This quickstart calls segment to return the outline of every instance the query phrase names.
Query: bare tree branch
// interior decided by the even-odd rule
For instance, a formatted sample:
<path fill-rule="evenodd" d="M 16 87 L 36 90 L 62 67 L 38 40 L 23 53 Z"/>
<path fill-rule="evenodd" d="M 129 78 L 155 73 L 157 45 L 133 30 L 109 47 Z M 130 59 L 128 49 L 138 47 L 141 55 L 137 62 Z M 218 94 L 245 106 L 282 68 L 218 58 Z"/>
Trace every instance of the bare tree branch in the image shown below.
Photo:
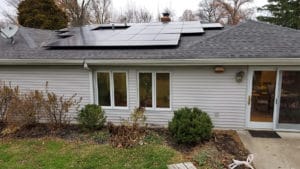
<path fill-rule="evenodd" d="M 152 15 L 147 9 L 143 8 L 137 8 L 134 3 L 133 5 L 132 3 L 130 4 L 128 4 L 126 9 L 125 10 L 125 11 L 122 15 L 122 13 L 117 16 L 117 21 L 120 22 L 138 23 L 147 23 L 152 21 L 153 17 Z"/>
<path fill-rule="evenodd" d="M 180 18 L 181 21 L 196 21 L 197 20 L 197 16 L 194 14 L 192 10 L 187 10 L 189 9 L 185 10 Z"/>
<path fill-rule="evenodd" d="M 228 17 L 228 23 L 234 25 L 238 24 L 241 20 L 247 19 L 251 13 L 247 12 L 244 12 L 248 9 L 242 9 L 242 6 L 253 1 L 254 0 L 216 0 L 216 2 L 218 2 L 226 12 Z"/>
<path fill-rule="evenodd" d="M 91 22 L 90 17 L 90 13 L 88 10 L 88 8 L 91 2 L 91 0 L 81 0 L 81 4 L 79 0 L 55 0 L 56 4 L 62 9 L 65 11 L 69 19 L 70 24 L 73 26 L 82 26 L 90 23 Z"/>
<path fill-rule="evenodd" d="M 222 23 L 225 21 L 223 21 L 226 17 L 226 12 L 216 0 L 202 0 L 199 5 L 199 11 L 198 16 L 199 16 L 201 21 L 208 22 L 218 22 Z"/>
<path fill-rule="evenodd" d="M 91 17 L 93 18 L 92 21 L 94 23 L 101 24 L 105 23 L 109 23 L 111 18 L 111 0 L 92 0 L 91 3 Z"/>
<path fill-rule="evenodd" d="M 229 24 L 235 25 L 242 21 L 242 20 L 251 18 L 254 12 L 254 10 L 249 8 L 243 8 L 246 4 L 251 2 L 254 0 L 203 0 L 200 4 L 199 12 L 199 16 L 203 21 L 210 22 L 219 22 L 223 23 L 227 22 Z"/>

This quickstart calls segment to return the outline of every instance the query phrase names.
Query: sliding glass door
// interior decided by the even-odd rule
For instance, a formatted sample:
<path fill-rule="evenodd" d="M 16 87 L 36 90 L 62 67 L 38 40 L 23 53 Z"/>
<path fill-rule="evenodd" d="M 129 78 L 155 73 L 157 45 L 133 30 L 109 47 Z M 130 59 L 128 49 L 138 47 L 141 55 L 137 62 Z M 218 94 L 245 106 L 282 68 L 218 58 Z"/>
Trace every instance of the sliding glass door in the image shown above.
<path fill-rule="evenodd" d="M 280 67 L 276 68 L 272 67 L 253 67 L 249 69 L 249 78 L 248 84 L 249 88 L 248 93 L 248 127 L 251 128 L 265 129 L 284 130 L 300 130 L 300 69 L 298 68 L 293 69 L 290 67 Z"/>
<path fill-rule="evenodd" d="M 280 71 L 281 76 L 280 85 L 280 102 L 278 112 L 278 119 L 276 127 L 277 129 L 300 130 L 300 71 Z"/>
<path fill-rule="evenodd" d="M 257 69 L 253 69 L 255 70 L 250 70 L 250 79 L 249 85 L 251 88 L 249 91 L 248 104 L 249 110 L 248 108 L 249 116 L 248 127 L 251 128 L 255 128 L 272 129 L 273 127 L 273 118 L 274 108 L 275 90 L 277 74 L 277 70 L 267 69 L 263 70 Z"/>

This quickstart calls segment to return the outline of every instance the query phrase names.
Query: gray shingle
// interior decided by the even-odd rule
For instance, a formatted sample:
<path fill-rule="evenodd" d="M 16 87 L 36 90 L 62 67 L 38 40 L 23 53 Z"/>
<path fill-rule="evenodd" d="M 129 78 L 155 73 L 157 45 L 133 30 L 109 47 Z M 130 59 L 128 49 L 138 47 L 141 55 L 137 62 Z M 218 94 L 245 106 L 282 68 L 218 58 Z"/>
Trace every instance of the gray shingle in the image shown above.
<path fill-rule="evenodd" d="M 48 41 L 53 37 L 55 33 L 51 31 L 26 28 L 20 28 L 28 33 L 35 43 L 37 47 L 31 49 L 19 32 L 16 36 L 16 45 L 10 45 L 2 39 L 0 39 L 0 59 L 100 59 L 171 59 L 196 59 L 219 58 L 300 58 L 300 31 L 269 24 L 255 21 L 248 21 L 246 22 L 234 27 L 227 27 L 222 30 L 206 30 L 205 34 L 201 36 L 186 36 L 182 37 L 179 47 L 174 48 L 138 49 L 88 49 L 74 50 L 67 49 L 61 50 L 48 50 L 40 46 L 45 42 Z"/>

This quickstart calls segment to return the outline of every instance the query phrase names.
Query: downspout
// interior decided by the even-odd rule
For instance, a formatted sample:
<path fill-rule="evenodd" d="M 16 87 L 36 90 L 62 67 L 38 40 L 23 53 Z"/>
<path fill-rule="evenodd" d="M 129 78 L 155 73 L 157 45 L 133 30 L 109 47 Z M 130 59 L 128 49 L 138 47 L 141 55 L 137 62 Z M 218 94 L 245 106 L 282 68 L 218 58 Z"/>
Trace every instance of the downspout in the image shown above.
<path fill-rule="evenodd" d="M 83 63 L 83 69 L 87 71 L 88 71 L 89 81 L 90 98 L 90 104 L 95 104 L 95 101 L 94 92 L 95 94 L 94 90 L 94 88 L 95 90 L 94 85 L 93 70 L 90 68 L 89 67 L 89 66 L 86 62 L 84 58 Z"/>

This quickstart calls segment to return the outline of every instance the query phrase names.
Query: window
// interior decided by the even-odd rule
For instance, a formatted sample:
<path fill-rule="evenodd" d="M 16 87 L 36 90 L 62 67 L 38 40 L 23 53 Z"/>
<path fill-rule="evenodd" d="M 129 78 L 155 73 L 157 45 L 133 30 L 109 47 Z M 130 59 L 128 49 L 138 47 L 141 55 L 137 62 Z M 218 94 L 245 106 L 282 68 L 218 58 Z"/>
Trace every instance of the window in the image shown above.
<path fill-rule="evenodd" d="M 152 107 L 152 73 L 140 73 L 139 76 L 139 89 L 140 97 L 139 95 L 140 102 L 140 106 L 143 107 Z"/>
<path fill-rule="evenodd" d="M 110 87 L 110 80 L 109 73 L 99 73 L 97 74 L 98 84 L 98 99 L 99 105 L 104 106 L 111 106 L 111 102 Z"/>
<path fill-rule="evenodd" d="M 169 95 L 170 97 L 170 80 L 169 73 L 157 73 L 156 76 L 156 107 L 161 108 L 169 108 L 170 106 Z"/>
<path fill-rule="evenodd" d="M 170 73 L 139 73 L 139 102 L 140 106 L 150 108 L 170 108 Z"/>
<path fill-rule="evenodd" d="M 113 107 L 127 107 L 127 76 L 125 72 L 100 72 L 98 73 L 97 74 L 98 94 L 98 104 L 102 106 Z"/>
<path fill-rule="evenodd" d="M 127 105 L 127 92 L 126 73 L 113 73 L 114 85 L 114 100 L 115 106 L 121 106 L 126 107 Z"/>

